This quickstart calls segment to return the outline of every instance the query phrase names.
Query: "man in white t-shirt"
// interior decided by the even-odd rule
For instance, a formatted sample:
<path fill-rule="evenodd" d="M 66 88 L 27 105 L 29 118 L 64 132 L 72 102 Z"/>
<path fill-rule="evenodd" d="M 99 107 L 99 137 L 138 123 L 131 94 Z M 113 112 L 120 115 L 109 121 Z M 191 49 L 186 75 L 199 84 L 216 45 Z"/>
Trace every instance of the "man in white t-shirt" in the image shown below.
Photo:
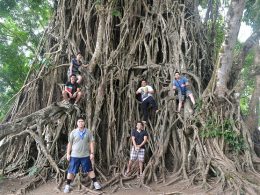
<path fill-rule="evenodd" d="M 141 86 L 136 92 L 136 94 L 141 94 L 142 104 L 141 103 L 143 114 L 143 118 L 145 122 L 148 120 L 149 115 L 148 111 L 149 105 L 151 105 L 153 110 L 153 111 L 158 112 L 158 109 L 157 104 L 154 99 L 153 96 L 154 91 L 152 87 L 149 84 L 148 86 L 146 80 L 142 80 L 141 85 Z"/>

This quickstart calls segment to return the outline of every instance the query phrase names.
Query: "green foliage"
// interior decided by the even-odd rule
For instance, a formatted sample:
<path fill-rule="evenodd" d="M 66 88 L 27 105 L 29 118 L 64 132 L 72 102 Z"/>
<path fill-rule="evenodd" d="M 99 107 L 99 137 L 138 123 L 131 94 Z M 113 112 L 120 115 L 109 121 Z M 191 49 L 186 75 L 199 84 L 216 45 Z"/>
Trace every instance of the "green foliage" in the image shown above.
<path fill-rule="evenodd" d="M 254 31 L 258 31 L 260 26 L 260 15 L 259 11 L 260 7 L 260 1 L 258 0 L 247 0 L 246 2 L 245 9 L 244 13 L 243 20 L 247 25 L 251 26 L 254 30 Z"/>
<path fill-rule="evenodd" d="M 111 12 L 112 16 L 118 17 L 121 17 L 121 12 L 117 10 L 112 10 L 112 14 Z"/>
<path fill-rule="evenodd" d="M 216 35 L 215 40 L 215 46 L 216 50 L 215 50 L 218 54 L 218 52 L 221 47 L 225 37 L 225 32 L 223 31 L 224 25 L 224 21 L 222 17 L 220 17 L 216 22 L 215 28 L 216 32 L 217 37 Z"/>
<path fill-rule="evenodd" d="M 195 110 L 197 111 L 201 110 L 203 104 L 203 100 L 201 98 L 197 98 L 199 99 L 196 99 L 195 106 Z"/>
<path fill-rule="evenodd" d="M 242 71 L 241 78 L 244 82 L 245 86 L 244 90 L 241 92 L 240 105 L 241 112 L 243 115 L 247 115 L 249 112 L 249 104 L 251 97 L 252 94 L 254 90 L 255 84 L 254 78 L 250 77 L 250 72 L 254 63 L 254 55 L 255 57 L 254 51 L 252 51 L 247 55 Z"/>
<path fill-rule="evenodd" d="M 244 140 L 242 136 L 235 131 L 233 129 L 234 121 L 227 119 L 221 124 L 218 122 L 217 122 L 215 118 L 209 118 L 206 123 L 206 124 L 205 128 L 201 131 L 200 132 L 200 136 L 204 138 L 224 138 L 225 142 L 229 145 L 229 147 L 237 153 L 246 149 Z"/>
<path fill-rule="evenodd" d="M 23 84 L 32 61 L 43 30 L 47 23 L 52 11 L 49 1 L 39 0 L 22 0 L 18 1 L 8 0 L 0 0 L 1 7 L 0 8 L 0 79 L 0 120 L 4 116 L 10 106 L 9 99 L 18 92 Z"/>

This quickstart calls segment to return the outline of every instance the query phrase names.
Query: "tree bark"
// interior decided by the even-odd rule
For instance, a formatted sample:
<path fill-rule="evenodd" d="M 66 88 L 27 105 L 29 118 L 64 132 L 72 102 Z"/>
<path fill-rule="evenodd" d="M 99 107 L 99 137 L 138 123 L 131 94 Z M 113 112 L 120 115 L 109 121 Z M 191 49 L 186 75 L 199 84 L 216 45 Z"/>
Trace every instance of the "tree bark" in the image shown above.
<path fill-rule="evenodd" d="M 256 73 L 255 74 L 255 86 L 249 105 L 249 114 L 246 120 L 246 124 L 248 125 L 250 131 L 252 132 L 258 129 L 259 122 L 259 118 L 260 112 L 259 114 L 260 98 L 260 72 Z M 254 63 L 256 68 L 255 68 L 256 70 L 260 68 L 260 50 L 259 45 L 255 50 L 255 61 Z"/>
<path fill-rule="evenodd" d="M 217 70 L 217 76 L 216 89 L 215 91 L 218 96 L 222 96 L 223 97 L 228 90 L 228 86 L 227 85 L 229 81 L 233 59 L 233 49 L 237 40 L 237 38 L 239 31 L 242 17 L 245 5 L 245 1 L 243 0 L 232 0 L 230 4 L 229 9 L 227 15 L 227 21 L 226 34 L 225 39 L 222 46 L 221 53 L 219 54 L 220 62 L 219 66 Z"/>

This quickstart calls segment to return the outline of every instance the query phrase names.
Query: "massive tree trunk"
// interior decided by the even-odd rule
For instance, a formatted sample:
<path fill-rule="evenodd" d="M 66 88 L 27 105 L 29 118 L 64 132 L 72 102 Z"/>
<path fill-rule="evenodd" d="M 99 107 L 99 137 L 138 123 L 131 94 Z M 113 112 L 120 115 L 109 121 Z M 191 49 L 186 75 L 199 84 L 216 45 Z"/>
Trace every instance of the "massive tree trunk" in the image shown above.
<path fill-rule="evenodd" d="M 259 123 L 259 108 L 260 100 L 259 102 L 260 96 L 260 52 L 259 45 L 255 50 L 255 56 L 254 69 L 250 75 L 251 77 L 254 76 L 255 78 L 255 86 L 249 105 L 249 113 L 246 122 L 248 126 L 248 127 L 252 132 L 257 129 L 258 129 Z"/>
<path fill-rule="evenodd" d="M 233 62 L 233 51 L 237 38 L 239 32 L 240 26 L 241 21 L 245 5 L 245 1 L 243 0 L 232 0 L 230 4 L 229 9 L 227 15 L 227 24 L 226 28 L 225 39 L 222 46 L 222 50 L 219 55 L 220 61 L 220 66 L 217 70 L 217 74 L 216 93 L 220 96 L 224 96 L 228 89 L 227 85 L 229 81 L 232 66 Z"/>
<path fill-rule="evenodd" d="M 58 181 L 65 176 L 58 169 L 66 169 L 66 162 L 64 157 L 68 134 L 75 126 L 76 116 L 87 115 L 87 127 L 93 131 L 96 138 L 95 169 L 102 180 L 107 182 L 103 185 L 122 185 L 124 168 L 128 160 L 130 142 L 129 133 L 134 126 L 136 121 L 141 119 L 139 104 L 135 97 L 135 92 L 143 78 L 147 79 L 156 90 L 155 98 L 160 108 L 159 115 L 152 114 L 147 126 L 149 137 L 146 164 L 141 184 L 145 185 L 153 181 L 167 181 L 166 172 L 172 173 L 173 177 L 167 184 L 169 185 L 181 179 L 189 179 L 191 182 L 208 186 L 209 179 L 221 182 L 223 190 L 232 190 L 250 192 L 259 190 L 244 173 L 249 170 L 253 179 L 259 179 L 259 175 L 254 168 L 253 163 L 252 143 L 247 129 L 240 116 L 237 101 L 224 93 L 232 64 L 232 51 L 237 36 L 244 5 L 244 1 L 232 1 L 229 13 L 228 31 L 222 56 L 218 74 L 213 74 L 212 67 L 216 60 L 213 53 L 215 37 L 214 33 L 205 31 L 207 24 L 203 24 L 198 16 L 197 4 L 192 1 L 170 1 L 132 0 L 108 1 L 84 0 L 72 1 L 60 0 L 57 5 L 57 9 L 47 31 L 42 50 L 46 51 L 44 58 L 52 61 L 52 67 L 45 66 L 44 62 L 35 60 L 35 64 L 42 64 L 38 70 L 31 70 L 27 83 L 23 88 L 0 130 L 0 137 L 5 136 L 1 143 L 1 166 L 6 174 L 17 171 L 26 174 L 35 170 L 35 176 L 41 178 L 43 173 L 55 172 Z M 78 108 L 72 106 L 66 107 L 61 104 L 50 104 L 61 100 L 62 83 L 66 80 L 66 73 L 71 56 L 76 54 L 80 50 L 91 65 L 87 68 L 82 68 L 84 97 Z M 177 114 L 173 111 L 176 107 L 174 97 L 171 90 L 171 81 L 176 70 L 186 73 L 190 77 L 193 91 L 198 100 L 206 86 L 212 86 L 223 99 L 215 97 L 213 93 L 204 93 L 203 99 L 199 99 L 196 112 L 193 116 L 181 113 Z M 210 23 L 215 24 L 216 18 L 212 17 Z M 130 173 L 135 174 L 136 168 Z M 53 109 L 52 113 L 47 112 Z"/>

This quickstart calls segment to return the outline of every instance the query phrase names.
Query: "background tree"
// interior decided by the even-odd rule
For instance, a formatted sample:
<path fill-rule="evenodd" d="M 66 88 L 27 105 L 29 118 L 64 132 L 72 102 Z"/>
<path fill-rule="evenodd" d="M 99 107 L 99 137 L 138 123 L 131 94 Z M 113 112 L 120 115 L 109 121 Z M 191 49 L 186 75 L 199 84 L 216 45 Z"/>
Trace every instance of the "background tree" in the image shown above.
<path fill-rule="evenodd" d="M 219 37 L 214 33 L 222 24 L 223 18 L 219 17 L 220 1 L 208 1 L 206 18 L 203 24 L 199 16 L 198 1 L 154 1 L 148 0 L 96 1 L 88 0 L 68 1 L 62 0 L 57 3 L 53 19 L 46 32 L 40 50 L 45 49 L 44 58 L 49 61 L 48 66 L 35 59 L 34 64 L 41 64 L 38 70 L 32 70 L 4 123 L 0 125 L 1 153 L 2 164 L 5 174 L 16 172 L 29 173 L 36 176 L 32 182 L 40 182 L 54 172 L 59 183 L 64 176 L 63 171 L 66 166 L 65 148 L 68 132 L 73 129 L 77 115 L 87 115 L 87 125 L 94 133 L 97 142 L 95 168 L 104 181 L 104 186 L 115 184 L 120 186 L 129 151 L 129 133 L 135 122 L 141 118 L 138 102 L 135 98 L 135 92 L 142 78 L 146 78 L 156 89 L 155 97 L 161 110 L 160 114 L 152 117 L 148 123 L 147 130 L 149 134 L 148 155 L 141 185 L 145 185 L 152 181 L 166 181 L 168 175 L 173 175 L 167 181 L 167 185 L 183 179 L 189 179 L 191 183 L 195 183 L 211 188 L 208 181 L 220 182 L 222 189 L 255 194 L 259 193 L 259 186 L 252 182 L 259 180 L 259 174 L 255 167 L 260 161 L 254 153 L 249 131 L 241 118 L 239 104 L 235 92 L 239 92 L 238 79 L 231 74 L 234 67 L 240 67 L 248 50 L 243 50 L 237 62 L 233 50 L 235 46 L 242 14 L 246 6 L 245 1 L 231 1 L 225 24 L 225 38 Z M 85 98 L 79 109 L 56 102 L 61 100 L 61 89 L 59 84 L 66 79 L 66 73 L 71 56 L 75 55 L 78 51 L 82 52 L 85 58 L 90 64 L 88 69 L 82 69 Z M 171 81 L 176 70 L 186 73 L 193 84 L 192 88 L 198 100 L 198 109 L 193 117 L 186 111 L 190 102 L 186 102 L 184 113 L 178 114 L 172 111 L 176 108 L 174 97 L 171 90 Z M 225 39 L 220 47 L 220 39 Z M 238 71 L 240 74 L 242 66 Z"/>
<path fill-rule="evenodd" d="M 45 27 L 50 17 L 51 11 L 50 5 L 48 1 L 13 1 L 1 0 L 0 17 L 0 71 L 1 88 L 0 103 L 0 119 L 3 118 L 12 102 L 12 98 L 19 90 L 23 86 L 26 76 L 37 51 L 37 47 L 39 43 Z M 37 68 L 34 63 L 33 68 Z"/>

